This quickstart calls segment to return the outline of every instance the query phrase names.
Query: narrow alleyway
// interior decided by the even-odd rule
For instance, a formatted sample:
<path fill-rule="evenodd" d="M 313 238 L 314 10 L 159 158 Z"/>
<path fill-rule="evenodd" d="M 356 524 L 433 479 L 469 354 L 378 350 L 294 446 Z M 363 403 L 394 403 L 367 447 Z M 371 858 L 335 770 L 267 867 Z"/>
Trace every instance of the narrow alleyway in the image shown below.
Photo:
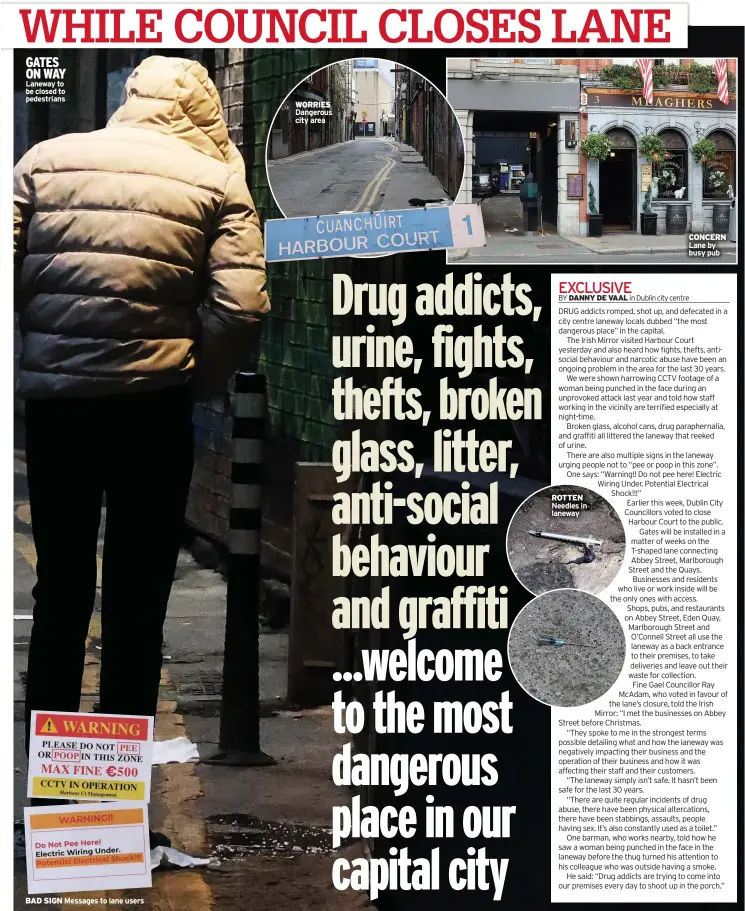
<path fill-rule="evenodd" d="M 273 195 L 286 217 L 325 215 L 346 211 L 368 211 L 401 209 L 420 204 L 410 200 L 425 199 L 429 201 L 448 198 L 437 178 L 428 170 L 419 153 L 411 147 L 388 138 L 363 138 L 300 154 L 268 163 L 268 175 Z"/>
<path fill-rule="evenodd" d="M 296 712 L 285 707 L 287 632 L 267 631 L 261 634 L 261 698 L 268 717 L 262 721 L 262 748 L 279 760 L 275 767 L 255 769 L 228 768 L 190 763 L 154 767 L 150 815 L 151 827 L 171 836 L 174 846 L 193 855 L 212 857 L 210 868 L 153 872 L 153 889 L 105 893 L 106 898 L 144 898 L 146 911 L 279 911 L 358 911 L 370 907 L 364 894 L 335 891 L 331 884 L 332 855 L 329 831 L 332 805 L 346 797 L 334 787 L 330 775 L 332 757 L 339 745 L 331 730 L 330 708 Z M 218 572 L 200 567 L 188 552 L 181 553 L 166 625 L 161 693 L 155 728 L 156 741 L 187 735 L 205 759 L 217 751 L 225 605 L 225 581 Z M 36 556 L 31 533 L 23 451 L 15 450 L 14 751 L 14 819 L 22 822 L 25 799 L 26 762 L 23 750 L 23 696 Z M 81 711 L 91 711 L 97 698 L 101 607 L 98 602 L 90 625 Z M 15 909 L 26 907 L 25 860 L 15 858 Z M 136 573 L 137 541 L 132 542 L 132 571 Z M 80 893 L 93 898 L 99 893 Z"/>

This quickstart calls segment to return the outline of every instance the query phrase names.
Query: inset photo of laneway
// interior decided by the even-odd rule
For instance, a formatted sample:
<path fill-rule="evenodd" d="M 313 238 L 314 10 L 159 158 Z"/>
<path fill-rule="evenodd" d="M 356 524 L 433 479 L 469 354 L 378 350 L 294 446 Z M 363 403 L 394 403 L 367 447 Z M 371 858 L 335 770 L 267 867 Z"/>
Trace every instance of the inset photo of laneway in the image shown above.
<path fill-rule="evenodd" d="M 444 95 L 432 83 L 413 70 L 392 61 L 376 58 L 353 58 L 313 72 L 288 95 L 274 117 L 268 137 L 266 154 L 268 179 L 275 199 L 285 217 L 304 217 L 350 212 L 366 212 L 452 204 L 461 186 L 464 167 L 464 144 L 460 126 Z"/>
<path fill-rule="evenodd" d="M 487 246 L 448 254 L 449 261 L 466 265 L 513 262 L 627 264 L 633 260 L 643 264 L 696 263 L 734 265 L 737 254 L 737 61 L 733 58 L 448 58 L 447 96 L 463 129 L 465 140 L 465 176 L 457 202 L 481 204 Z"/>

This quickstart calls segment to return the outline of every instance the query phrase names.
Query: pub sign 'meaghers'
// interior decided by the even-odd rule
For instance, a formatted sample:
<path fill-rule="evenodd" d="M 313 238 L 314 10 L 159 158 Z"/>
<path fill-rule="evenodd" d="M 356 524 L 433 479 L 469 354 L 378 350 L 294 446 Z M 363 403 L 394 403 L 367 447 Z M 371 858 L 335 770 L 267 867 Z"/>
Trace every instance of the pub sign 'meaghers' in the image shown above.
<path fill-rule="evenodd" d="M 723 104 L 716 95 L 682 91 L 662 91 L 655 89 L 653 104 L 647 103 L 642 92 L 610 88 L 585 86 L 588 110 L 598 106 L 627 107 L 643 109 L 652 107 L 657 108 L 699 111 L 714 110 L 736 110 L 736 95 L 730 93 L 728 105 Z"/>

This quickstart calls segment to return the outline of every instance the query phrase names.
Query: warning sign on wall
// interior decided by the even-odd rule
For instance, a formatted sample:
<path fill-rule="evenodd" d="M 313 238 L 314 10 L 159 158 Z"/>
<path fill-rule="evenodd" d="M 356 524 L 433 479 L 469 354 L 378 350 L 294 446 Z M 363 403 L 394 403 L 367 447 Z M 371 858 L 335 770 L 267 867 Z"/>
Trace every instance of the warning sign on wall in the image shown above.
<path fill-rule="evenodd" d="M 147 888 L 151 886 L 147 805 L 123 802 L 115 805 L 111 803 L 89 804 L 82 808 L 64 808 L 37 807 L 24 809 L 27 871 L 27 890 L 29 894 L 56 893 L 105 889 Z"/>
<path fill-rule="evenodd" d="M 36 711 L 32 713 L 27 796 L 55 799 L 98 800 L 149 800 L 152 759 L 153 718 L 141 716 L 114 716 L 80 713 L 60 713 Z"/>

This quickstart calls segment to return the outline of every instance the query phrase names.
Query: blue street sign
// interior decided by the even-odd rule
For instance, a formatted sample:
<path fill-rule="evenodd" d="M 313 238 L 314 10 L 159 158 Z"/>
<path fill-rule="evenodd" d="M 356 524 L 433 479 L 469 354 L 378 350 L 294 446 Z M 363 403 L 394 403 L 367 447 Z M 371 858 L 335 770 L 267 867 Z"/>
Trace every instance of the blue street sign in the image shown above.
<path fill-rule="evenodd" d="M 268 220 L 265 226 L 266 261 L 284 261 L 371 254 L 385 254 L 484 245 L 484 235 L 480 207 L 453 205 L 446 207 L 420 208 L 373 212 L 354 212 L 311 217 Z"/>

